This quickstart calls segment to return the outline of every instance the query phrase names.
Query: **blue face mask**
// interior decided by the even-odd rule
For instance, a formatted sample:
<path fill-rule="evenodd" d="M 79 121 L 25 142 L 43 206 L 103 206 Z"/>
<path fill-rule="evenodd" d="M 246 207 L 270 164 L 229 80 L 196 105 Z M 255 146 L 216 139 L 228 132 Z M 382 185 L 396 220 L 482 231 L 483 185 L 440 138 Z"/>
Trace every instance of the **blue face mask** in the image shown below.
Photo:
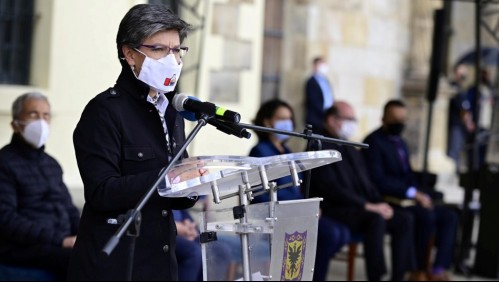
<path fill-rule="evenodd" d="M 286 131 L 294 131 L 294 125 L 292 120 L 279 120 L 277 121 L 276 121 L 273 127 L 274 127 L 274 129 Z M 286 140 L 290 138 L 290 136 L 281 134 L 275 134 L 275 135 L 279 141 L 280 140 L 281 142 Z"/>

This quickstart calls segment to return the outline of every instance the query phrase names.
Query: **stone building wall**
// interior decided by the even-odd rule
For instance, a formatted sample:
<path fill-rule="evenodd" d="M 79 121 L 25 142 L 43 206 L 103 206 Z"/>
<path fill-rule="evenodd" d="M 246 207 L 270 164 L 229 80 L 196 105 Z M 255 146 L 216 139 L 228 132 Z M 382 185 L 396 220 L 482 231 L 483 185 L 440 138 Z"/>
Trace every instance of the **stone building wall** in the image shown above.
<path fill-rule="evenodd" d="M 355 106 L 360 123 L 360 132 L 354 139 L 361 140 L 371 131 L 379 127 L 381 120 L 381 108 L 388 99 L 400 97 L 410 49 L 410 40 L 411 0 L 380 0 L 374 1 L 354 0 L 350 1 L 334 0 L 292 0 L 286 1 L 283 61 L 283 82 L 280 95 L 293 104 L 299 117 L 303 120 L 304 84 L 311 71 L 311 60 L 318 55 L 325 57 L 330 66 L 329 78 L 333 86 L 336 99 L 348 101 Z M 303 148 L 301 143 L 295 145 L 296 149 Z"/>
<path fill-rule="evenodd" d="M 409 0 L 378 0 L 374 1 L 356 0 L 349 1 L 333 0 L 291 0 L 286 2 L 285 11 L 283 63 L 283 79 L 280 96 L 290 102 L 294 107 L 300 120 L 303 120 L 304 108 L 304 84 L 311 71 L 311 60 L 320 54 L 326 58 L 330 66 L 329 78 L 333 85 L 335 98 L 348 101 L 356 108 L 360 124 L 360 130 L 355 140 L 360 141 L 370 132 L 380 126 L 383 106 L 389 99 L 402 98 L 409 106 L 410 118 L 406 135 L 412 153 L 411 158 L 414 168 L 418 170 L 422 168 L 424 146 L 427 122 L 428 105 L 426 99 L 426 90 L 430 63 L 433 29 L 433 15 L 435 10 L 443 7 L 443 1 Z M 429 156 L 429 168 L 435 172 L 450 172 L 454 170 L 453 164 L 446 155 L 448 101 L 452 93 L 447 76 L 442 76 L 437 97 L 434 106 Z M 453 24 L 461 34 L 455 36 L 450 46 L 449 63 L 458 56 L 455 51 L 469 47 L 474 32 L 468 27 L 459 28 L 466 22 L 469 26 L 473 15 L 473 6 L 462 4 L 453 6 Z M 305 142 L 295 141 L 292 145 L 295 150 L 302 150 Z M 303 129 L 303 122 L 298 130 Z"/>
<path fill-rule="evenodd" d="M 242 117 L 242 121 L 249 124 L 260 106 L 261 68 L 263 30 L 264 0 L 212 0 L 203 2 L 198 13 L 205 17 L 204 26 L 201 42 L 194 44 L 198 48 L 200 53 L 198 75 L 194 80 L 184 80 L 181 86 L 182 90 L 203 100 L 208 101 L 240 113 Z M 209 126 L 203 129 L 189 149 L 191 155 L 247 155 L 257 140 L 255 133 L 251 140 L 239 139 L 233 136 L 228 136 Z"/>

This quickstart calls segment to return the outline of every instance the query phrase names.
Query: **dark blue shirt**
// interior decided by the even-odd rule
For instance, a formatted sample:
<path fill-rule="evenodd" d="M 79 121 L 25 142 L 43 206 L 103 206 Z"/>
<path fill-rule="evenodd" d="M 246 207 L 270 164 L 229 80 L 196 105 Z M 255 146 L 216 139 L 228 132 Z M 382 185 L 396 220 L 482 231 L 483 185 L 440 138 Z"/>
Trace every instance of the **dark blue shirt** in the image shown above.
<path fill-rule="evenodd" d="M 268 141 L 260 141 L 250 152 L 250 157 L 268 157 L 272 156 L 281 155 L 282 153 L 274 146 L 272 142 Z M 291 187 L 293 188 L 280 189 L 277 193 L 278 200 L 282 201 L 291 200 L 295 200 L 304 199 L 300 191 L 299 187 Z M 252 203 L 270 202 L 270 197 L 268 193 L 260 196 L 255 197 Z M 278 186 L 290 183 L 293 181 L 291 176 L 287 176 L 276 180 Z M 285 150 L 284 154 L 290 154 L 291 152 L 287 147 L 283 145 Z"/>

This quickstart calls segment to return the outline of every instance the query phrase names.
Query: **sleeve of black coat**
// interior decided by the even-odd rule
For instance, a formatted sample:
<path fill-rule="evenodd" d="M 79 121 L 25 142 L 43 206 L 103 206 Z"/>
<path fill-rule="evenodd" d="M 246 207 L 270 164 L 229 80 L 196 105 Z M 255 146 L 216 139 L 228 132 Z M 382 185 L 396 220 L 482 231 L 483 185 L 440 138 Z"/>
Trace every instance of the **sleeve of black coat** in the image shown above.
<path fill-rule="evenodd" d="M 0 237 L 4 238 L 12 242 L 16 242 L 22 244 L 36 244 L 34 243 L 50 244 L 56 246 L 62 246 L 63 234 L 62 234 L 50 226 L 27 218 L 18 212 L 18 197 L 16 189 L 16 184 L 12 177 L 13 174 L 4 159 L 0 163 Z"/>
<path fill-rule="evenodd" d="M 85 188 L 85 199 L 87 204 L 97 211 L 105 212 L 130 209 L 135 206 L 157 179 L 160 173 L 161 169 L 154 170 L 134 175 L 123 176 L 119 165 L 121 157 L 121 127 L 126 126 L 120 123 L 119 118 L 112 114 L 108 108 L 102 106 L 100 100 L 94 99 L 87 105 L 75 130 L 73 140 L 79 169 Z M 171 200 L 172 208 L 183 209 L 191 207 L 195 204 L 196 200 L 183 198 Z M 156 192 L 152 197 L 160 197 Z"/>

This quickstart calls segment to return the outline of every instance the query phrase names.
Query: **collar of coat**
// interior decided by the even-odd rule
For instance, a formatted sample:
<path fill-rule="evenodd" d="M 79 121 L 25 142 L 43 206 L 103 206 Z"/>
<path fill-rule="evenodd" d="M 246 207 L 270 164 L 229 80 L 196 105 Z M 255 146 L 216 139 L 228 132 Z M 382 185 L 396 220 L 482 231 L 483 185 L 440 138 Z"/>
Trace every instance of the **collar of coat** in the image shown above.
<path fill-rule="evenodd" d="M 32 160 L 36 160 L 40 158 L 44 155 L 45 151 L 45 146 L 43 146 L 39 149 L 35 148 L 26 142 L 20 134 L 14 133 L 11 140 L 11 143 L 13 147 L 17 151 L 23 156 L 28 159 Z"/>

